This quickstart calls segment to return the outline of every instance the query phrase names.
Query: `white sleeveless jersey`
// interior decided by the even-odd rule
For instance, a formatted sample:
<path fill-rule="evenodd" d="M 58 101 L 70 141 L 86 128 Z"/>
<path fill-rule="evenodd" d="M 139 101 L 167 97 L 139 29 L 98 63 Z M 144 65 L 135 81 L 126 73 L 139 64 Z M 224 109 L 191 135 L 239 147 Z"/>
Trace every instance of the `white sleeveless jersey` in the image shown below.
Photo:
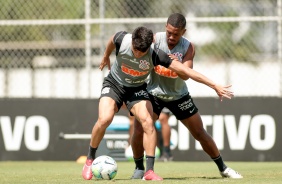
<path fill-rule="evenodd" d="M 120 85 L 128 87 L 136 87 L 140 86 L 145 83 L 147 77 L 156 65 L 162 65 L 167 67 L 171 64 L 171 60 L 163 51 L 160 55 L 160 52 L 155 52 L 153 48 L 150 47 L 149 51 L 145 55 L 140 58 L 136 58 L 133 54 L 131 49 L 132 41 L 132 34 L 124 32 L 118 32 L 114 38 L 114 43 L 116 46 L 116 59 L 111 68 L 110 73 L 113 77 Z"/>
<path fill-rule="evenodd" d="M 163 67 L 159 65 L 154 67 L 154 70 L 150 73 L 150 77 L 148 79 L 148 84 L 147 89 L 149 93 L 165 101 L 171 101 L 179 99 L 184 96 L 188 94 L 188 89 L 186 84 L 184 80 L 179 77 L 176 73 L 167 68 Z M 166 37 L 166 32 L 157 32 L 155 38 L 155 47 L 157 47 L 161 50 L 162 50 L 168 54 L 173 54 L 178 57 L 179 61 L 183 62 L 182 61 L 182 60 L 186 53 L 189 47 L 190 43 L 186 38 L 182 37 L 176 46 L 171 50 L 168 47 Z"/>

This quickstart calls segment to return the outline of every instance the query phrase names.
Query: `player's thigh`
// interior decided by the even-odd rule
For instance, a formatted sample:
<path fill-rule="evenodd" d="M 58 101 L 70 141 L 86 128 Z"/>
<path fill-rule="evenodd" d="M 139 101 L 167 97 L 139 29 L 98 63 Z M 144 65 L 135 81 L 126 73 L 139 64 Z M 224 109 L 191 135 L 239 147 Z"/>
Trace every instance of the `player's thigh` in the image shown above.
<path fill-rule="evenodd" d="M 131 110 L 131 112 L 140 123 L 141 123 L 145 122 L 149 120 L 149 121 L 153 121 L 153 108 L 151 102 L 148 100 L 140 100 L 139 102 L 134 104 Z"/>
<path fill-rule="evenodd" d="M 181 120 L 181 121 L 189 130 L 191 134 L 195 137 L 199 136 L 203 133 L 205 133 L 205 129 L 204 129 L 202 120 L 199 113 L 197 111 L 197 113 L 188 118 Z"/>
<path fill-rule="evenodd" d="M 106 122 L 111 122 L 113 119 L 114 115 L 118 110 L 118 108 L 116 104 L 115 100 L 110 97 L 105 97 L 100 98 L 99 103 L 99 121 Z"/>

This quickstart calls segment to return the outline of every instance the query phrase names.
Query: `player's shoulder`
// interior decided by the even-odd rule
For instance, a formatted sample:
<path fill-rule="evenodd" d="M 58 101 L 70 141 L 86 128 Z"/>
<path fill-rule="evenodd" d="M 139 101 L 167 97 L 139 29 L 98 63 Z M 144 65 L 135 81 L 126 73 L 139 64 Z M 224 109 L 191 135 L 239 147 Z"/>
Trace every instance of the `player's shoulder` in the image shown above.
<path fill-rule="evenodd" d="M 158 43 L 166 41 L 166 32 L 156 32 L 154 35 L 154 43 L 157 43 L 158 45 Z"/>
<path fill-rule="evenodd" d="M 190 41 L 187 37 L 183 36 L 182 35 L 181 39 L 183 42 L 187 42 L 192 43 Z"/>
<path fill-rule="evenodd" d="M 156 32 L 155 35 L 165 35 L 167 33 L 165 32 Z"/>
<path fill-rule="evenodd" d="M 115 33 L 115 36 L 119 36 L 129 34 L 127 31 L 119 31 Z"/>
<path fill-rule="evenodd" d="M 115 34 L 113 39 L 115 39 L 112 41 L 117 42 L 117 41 L 121 42 L 126 35 L 131 35 L 131 34 L 125 31 L 120 31 L 116 33 Z"/>

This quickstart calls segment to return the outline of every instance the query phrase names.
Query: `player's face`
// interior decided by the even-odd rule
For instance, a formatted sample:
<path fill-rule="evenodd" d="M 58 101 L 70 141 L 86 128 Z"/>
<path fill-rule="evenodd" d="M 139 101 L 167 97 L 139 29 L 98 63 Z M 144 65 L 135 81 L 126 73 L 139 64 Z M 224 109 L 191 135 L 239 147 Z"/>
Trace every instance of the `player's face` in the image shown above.
<path fill-rule="evenodd" d="M 139 58 L 140 58 L 145 55 L 148 51 L 149 50 L 148 48 L 146 52 L 142 52 L 136 49 L 135 50 L 132 46 L 132 50 L 134 57 Z"/>
<path fill-rule="evenodd" d="M 166 31 L 167 43 L 169 47 L 173 47 L 178 43 L 180 39 L 183 35 L 185 33 L 186 29 L 182 29 L 171 26 L 173 25 L 167 24 L 166 27 Z"/>

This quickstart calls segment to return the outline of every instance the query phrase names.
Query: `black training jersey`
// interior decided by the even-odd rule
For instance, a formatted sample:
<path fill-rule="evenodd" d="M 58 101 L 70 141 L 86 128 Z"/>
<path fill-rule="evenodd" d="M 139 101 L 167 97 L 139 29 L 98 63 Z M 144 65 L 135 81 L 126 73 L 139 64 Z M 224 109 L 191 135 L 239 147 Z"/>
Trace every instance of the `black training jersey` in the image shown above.
<path fill-rule="evenodd" d="M 137 87 L 143 84 L 150 73 L 154 68 L 154 66 L 161 65 L 167 68 L 171 64 L 171 60 L 166 53 L 154 47 L 150 47 L 148 52 L 143 56 L 139 58 L 136 58 L 133 53 L 131 48 L 132 46 L 132 34 L 122 31 L 124 32 L 118 32 L 114 37 L 114 43 L 116 47 L 116 59 L 111 68 L 110 73 L 117 82 L 122 85 L 128 87 Z"/>

